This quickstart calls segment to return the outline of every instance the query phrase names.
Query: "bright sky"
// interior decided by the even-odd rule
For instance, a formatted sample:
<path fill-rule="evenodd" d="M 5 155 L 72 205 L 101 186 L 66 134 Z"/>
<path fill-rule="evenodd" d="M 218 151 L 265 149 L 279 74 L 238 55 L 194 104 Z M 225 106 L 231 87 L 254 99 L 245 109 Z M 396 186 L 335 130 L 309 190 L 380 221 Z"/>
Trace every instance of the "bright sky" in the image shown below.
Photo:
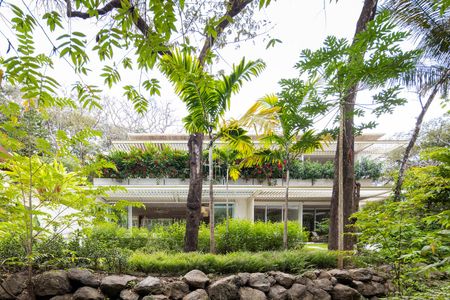
<path fill-rule="evenodd" d="M 248 59 L 263 59 L 267 65 L 265 71 L 257 78 L 246 84 L 239 94 L 234 96 L 231 103 L 231 111 L 226 115 L 236 118 L 243 114 L 256 100 L 266 94 L 279 92 L 278 81 L 283 78 L 290 78 L 298 75 L 293 66 L 298 61 L 301 50 L 306 48 L 318 49 L 327 35 L 334 35 L 351 39 L 353 35 L 356 24 L 362 5 L 363 0 L 342 0 L 337 3 L 326 0 L 279 0 L 274 2 L 266 9 L 259 13 L 260 17 L 271 20 L 274 27 L 269 33 L 272 37 L 280 39 L 283 43 L 277 44 L 274 48 L 266 49 L 267 40 L 260 38 L 241 44 L 237 50 L 234 44 L 220 51 L 220 61 L 214 67 L 213 71 L 222 70 L 229 71 L 231 64 L 236 63 L 244 56 Z M 409 103 L 405 106 L 399 108 L 391 115 L 387 115 L 378 119 L 379 125 L 373 132 L 390 133 L 408 131 L 413 128 L 416 116 L 421 109 L 415 93 L 407 93 L 405 97 L 409 98 Z M 162 75 L 155 71 L 149 74 L 142 74 L 135 72 L 122 72 L 122 83 L 110 91 L 105 85 L 103 93 L 120 98 L 123 92 L 121 87 L 127 84 L 137 85 L 141 76 L 150 78 L 158 78 L 162 84 L 161 99 L 170 101 L 176 109 L 176 113 L 181 119 L 185 113 L 184 105 L 173 92 L 172 86 L 166 81 Z M 49 70 L 49 74 L 58 80 L 63 87 L 68 87 L 79 79 L 72 71 L 67 63 L 54 56 L 55 70 Z M 93 48 L 95 41 L 94 37 L 99 28 L 85 20 L 78 20 L 72 22 L 72 30 L 88 33 L 89 46 Z M 9 16 L 3 5 L 0 9 L 0 31 L 13 41 L 13 34 L 6 20 Z M 38 42 L 36 47 L 45 54 L 50 53 L 52 46 L 39 27 L 36 32 Z M 442 115 L 444 111 L 440 106 L 439 101 L 435 101 L 427 115 L 426 120 Z M 103 80 L 95 73 L 84 79 L 87 83 L 103 86 Z M 105 63 L 99 63 L 95 53 L 92 53 L 90 67 L 95 70 L 101 69 Z M 4 37 L 0 35 L 0 56 L 5 56 L 7 48 Z M 359 93 L 358 102 L 363 103 L 371 103 L 371 98 L 365 93 Z M 320 129 L 328 123 L 328 118 L 316 125 Z M 10 3 L 21 5 L 21 0 L 9 0 Z M 55 44 L 59 44 L 55 35 L 49 36 Z M 117 61 L 126 54 L 120 54 L 115 56 Z M 29 4 L 34 1 L 24 1 Z"/>

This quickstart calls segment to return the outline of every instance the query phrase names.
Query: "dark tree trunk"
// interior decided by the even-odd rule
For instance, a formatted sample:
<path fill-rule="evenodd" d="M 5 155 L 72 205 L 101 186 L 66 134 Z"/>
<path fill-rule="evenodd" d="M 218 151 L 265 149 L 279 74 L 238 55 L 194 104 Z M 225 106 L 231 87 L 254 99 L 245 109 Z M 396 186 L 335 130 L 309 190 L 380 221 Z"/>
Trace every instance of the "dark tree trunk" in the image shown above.
<path fill-rule="evenodd" d="M 204 134 L 199 133 L 189 135 L 188 147 L 190 156 L 189 160 L 190 164 L 190 178 L 187 202 L 186 229 L 184 251 L 188 252 L 197 250 L 198 238 L 198 234 L 201 217 L 201 209 L 202 187 L 203 176 L 202 153 Z"/>
<path fill-rule="evenodd" d="M 354 171 L 354 121 L 353 114 L 357 91 L 357 84 L 349 89 L 347 96 L 343 99 L 345 103 L 343 110 L 343 117 L 345 117 L 344 128 L 343 147 L 343 171 L 344 189 L 343 193 L 344 201 L 343 206 L 344 228 L 344 233 L 350 233 L 352 229 L 346 226 L 350 224 L 349 218 L 353 212 L 354 205 L 354 188 L 355 184 Z M 330 250 L 336 250 L 338 247 L 338 203 L 339 187 L 338 180 L 340 171 L 338 166 L 339 156 L 339 145 L 337 145 L 335 157 L 335 176 L 333 184 L 333 189 L 331 202 L 330 221 L 329 242 L 328 246 Z M 367 23 L 374 19 L 378 0 L 365 0 L 355 31 L 355 39 L 357 34 L 365 30 Z M 351 236 L 344 235 L 344 250 L 353 250 L 354 240 Z"/>
<path fill-rule="evenodd" d="M 399 201 L 401 196 L 401 192 L 408 160 L 412 150 L 414 146 L 419 135 L 424 116 L 432 103 L 441 85 L 446 79 L 449 75 L 450 71 L 446 71 L 440 80 L 434 87 L 426 102 L 422 107 L 422 109 L 416 121 L 414 130 L 410 140 L 405 150 L 401 163 L 398 176 L 395 184 L 394 191 L 394 200 Z"/>

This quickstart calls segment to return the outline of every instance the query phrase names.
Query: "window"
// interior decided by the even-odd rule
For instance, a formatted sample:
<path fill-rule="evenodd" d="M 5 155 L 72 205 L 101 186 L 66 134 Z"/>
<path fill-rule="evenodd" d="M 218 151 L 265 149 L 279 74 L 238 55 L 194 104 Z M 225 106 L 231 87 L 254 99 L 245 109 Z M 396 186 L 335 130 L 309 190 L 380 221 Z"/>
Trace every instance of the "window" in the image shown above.
<path fill-rule="evenodd" d="M 225 220 L 226 220 L 226 204 L 215 204 L 214 207 L 214 219 L 215 223 L 219 223 Z M 232 203 L 228 204 L 228 213 L 230 218 L 233 218 L 234 214 L 233 215 L 234 209 L 234 205 L 235 204 Z"/>
<path fill-rule="evenodd" d="M 274 222 L 282 222 L 284 219 L 284 206 L 254 206 L 254 221 L 261 221 L 265 222 L 269 221 Z M 298 221 L 298 207 L 288 207 L 288 221 Z"/>

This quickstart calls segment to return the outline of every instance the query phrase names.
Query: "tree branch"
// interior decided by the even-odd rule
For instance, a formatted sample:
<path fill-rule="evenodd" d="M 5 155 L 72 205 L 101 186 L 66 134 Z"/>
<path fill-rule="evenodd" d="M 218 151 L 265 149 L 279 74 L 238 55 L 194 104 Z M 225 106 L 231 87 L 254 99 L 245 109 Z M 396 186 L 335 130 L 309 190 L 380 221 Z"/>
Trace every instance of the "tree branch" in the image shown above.
<path fill-rule="evenodd" d="M 216 35 L 217 37 L 221 35 L 225 28 L 229 25 L 231 20 L 243 10 L 248 4 L 252 2 L 252 0 L 230 0 L 228 4 L 228 8 L 223 17 L 221 19 L 223 20 L 215 27 Z M 207 52 L 212 48 L 216 40 L 217 39 L 211 36 L 208 36 L 205 40 L 204 44 L 200 53 L 199 58 L 200 63 L 203 65 L 206 57 Z"/>

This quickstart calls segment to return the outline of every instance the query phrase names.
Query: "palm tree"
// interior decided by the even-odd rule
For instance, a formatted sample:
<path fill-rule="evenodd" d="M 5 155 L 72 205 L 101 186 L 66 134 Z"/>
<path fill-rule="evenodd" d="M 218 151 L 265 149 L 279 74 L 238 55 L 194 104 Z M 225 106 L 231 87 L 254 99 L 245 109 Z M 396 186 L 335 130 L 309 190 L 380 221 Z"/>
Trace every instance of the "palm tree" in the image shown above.
<path fill-rule="evenodd" d="M 260 127 L 264 128 L 264 133 L 260 138 L 265 147 L 255 152 L 253 156 L 246 158 L 243 165 L 247 166 L 258 164 L 260 165 L 266 162 L 281 164 L 286 181 L 285 190 L 283 244 L 286 250 L 288 247 L 288 238 L 287 234 L 288 216 L 289 188 L 290 175 L 289 170 L 292 162 L 302 154 L 312 152 L 317 149 L 321 149 L 324 138 L 321 134 L 316 134 L 313 130 L 309 129 L 313 124 L 312 119 L 314 112 L 308 98 L 310 90 L 310 86 L 297 80 L 297 88 L 295 93 L 290 93 L 285 90 L 280 94 L 284 98 L 280 98 L 274 95 L 269 95 L 257 101 L 255 105 L 249 109 L 242 119 L 248 125 Z M 261 116 L 265 116 L 270 118 L 261 118 Z"/>
<path fill-rule="evenodd" d="M 212 171 L 212 154 L 214 141 L 221 137 L 239 143 L 235 138 L 239 131 L 235 126 L 219 129 L 219 121 L 229 108 L 231 96 L 239 91 L 244 81 L 249 81 L 253 76 L 257 76 L 265 67 L 264 63 L 260 60 L 246 62 L 244 57 L 238 65 L 233 65 L 232 72 L 228 75 L 221 75 L 218 79 L 205 71 L 200 61 L 186 52 L 175 50 L 168 54 L 163 55 L 160 61 L 160 69 L 174 85 L 175 91 L 186 105 L 188 113 L 183 119 L 185 129 L 198 140 L 192 150 L 189 142 L 191 176 L 195 176 L 192 168 L 201 168 L 203 138 L 206 133 L 209 138 L 209 164 L 210 224 L 210 252 L 215 253 L 214 228 L 214 213 Z M 186 223 L 186 237 L 189 230 L 196 232 L 189 232 L 191 237 L 195 236 L 195 241 L 188 241 L 186 238 L 185 251 L 192 251 L 196 249 L 197 245 L 201 206 L 201 194 L 194 197 L 188 197 L 188 213 Z M 197 184 L 202 184 L 202 178 L 195 178 Z"/>
<path fill-rule="evenodd" d="M 402 186 L 409 157 L 418 137 L 425 114 L 436 97 L 440 92 L 444 97 L 448 96 L 450 77 L 450 10 L 448 6 L 441 6 L 437 5 L 436 1 L 422 0 L 388 0 L 382 8 L 389 10 L 394 21 L 400 26 L 410 30 L 417 43 L 417 47 L 423 51 L 422 57 L 414 71 L 407 74 L 400 79 L 408 86 L 417 88 L 419 92 L 419 99 L 421 106 L 421 111 L 418 116 L 411 138 L 406 148 L 402 159 L 394 189 L 394 199 L 400 200 Z M 427 100 L 423 104 L 422 97 L 426 96 Z"/>

